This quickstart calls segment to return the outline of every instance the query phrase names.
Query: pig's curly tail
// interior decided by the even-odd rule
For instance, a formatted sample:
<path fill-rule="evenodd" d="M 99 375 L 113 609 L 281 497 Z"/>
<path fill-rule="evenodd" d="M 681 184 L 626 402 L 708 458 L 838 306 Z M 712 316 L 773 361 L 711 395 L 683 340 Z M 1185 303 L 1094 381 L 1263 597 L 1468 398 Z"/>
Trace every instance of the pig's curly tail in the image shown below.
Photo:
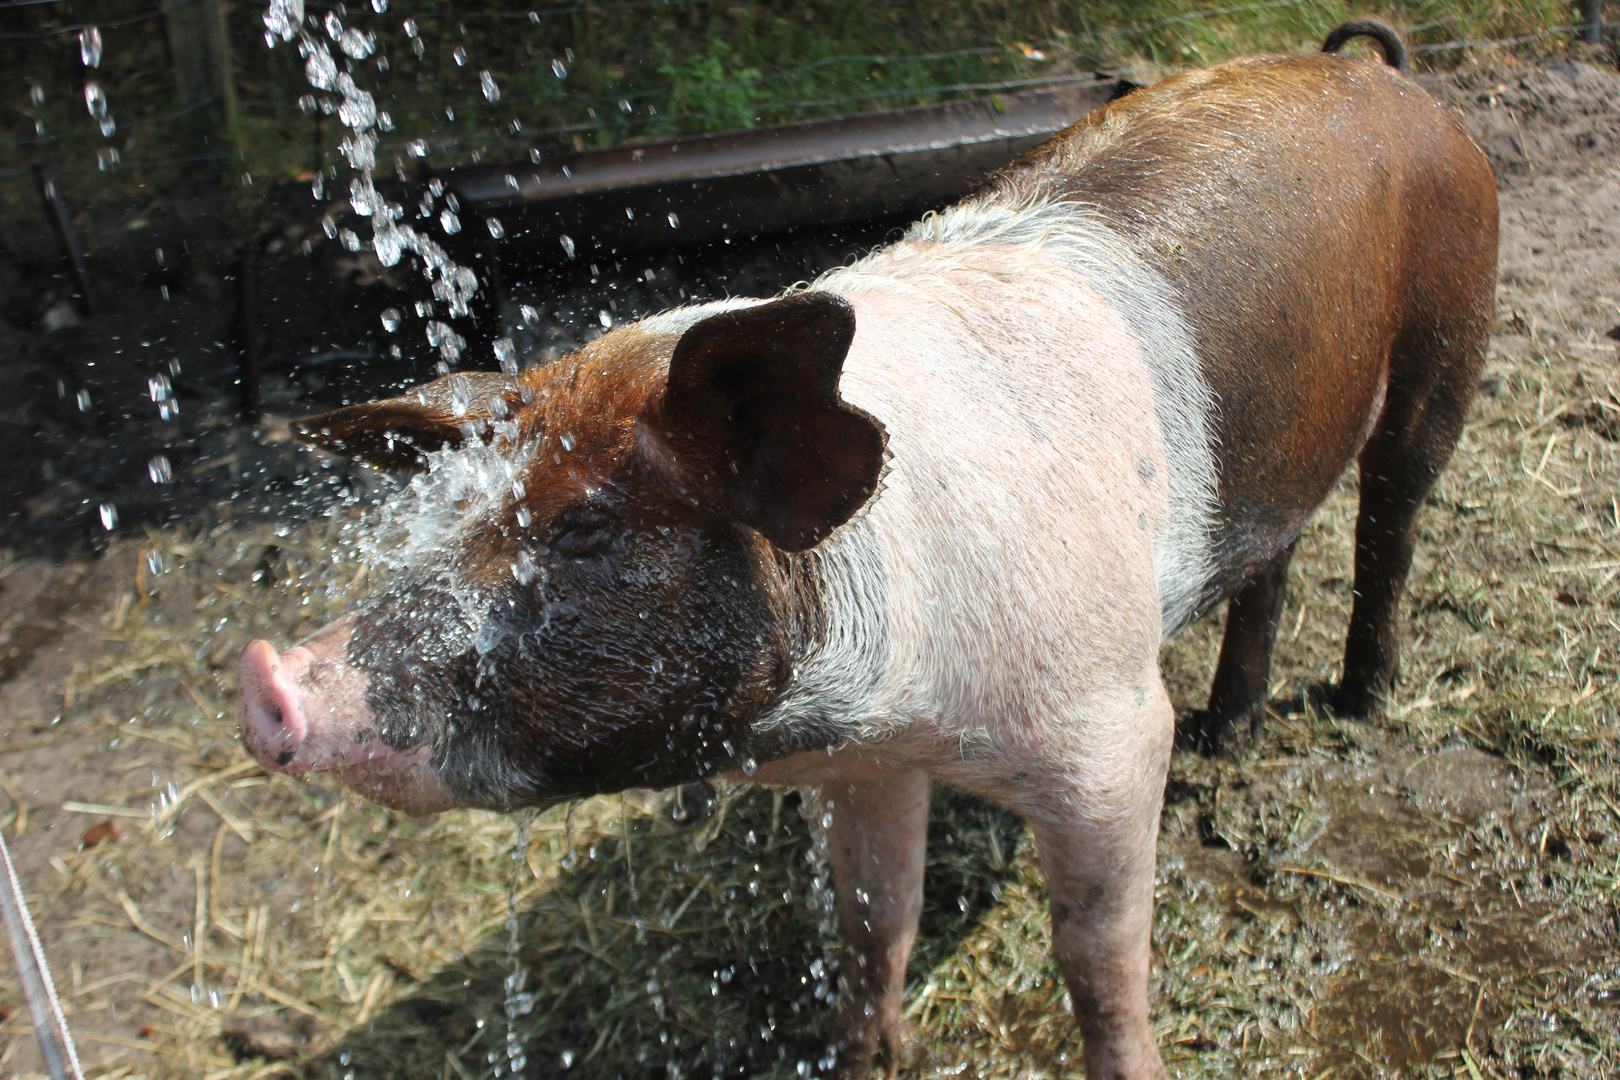
<path fill-rule="evenodd" d="M 1360 18 L 1345 22 L 1329 33 L 1322 47 L 1323 53 L 1336 53 L 1343 44 L 1356 37 L 1366 37 L 1376 41 L 1381 49 L 1387 64 L 1405 75 L 1411 75 L 1410 54 L 1398 31 L 1383 21 L 1371 18 Z"/>

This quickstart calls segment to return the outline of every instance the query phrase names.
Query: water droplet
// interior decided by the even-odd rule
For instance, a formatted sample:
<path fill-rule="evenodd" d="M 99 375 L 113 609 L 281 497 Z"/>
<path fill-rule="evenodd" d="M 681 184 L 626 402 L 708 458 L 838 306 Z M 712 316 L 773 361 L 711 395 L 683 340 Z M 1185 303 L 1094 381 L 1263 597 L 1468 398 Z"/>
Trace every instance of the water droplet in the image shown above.
<path fill-rule="evenodd" d="M 354 59 L 362 59 L 372 54 L 375 48 L 373 36 L 355 29 L 351 28 L 343 31 L 338 43 L 341 49 L 345 54 Z"/>
<path fill-rule="evenodd" d="M 149 571 L 155 575 L 163 574 L 165 570 L 165 564 L 161 553 L 157 549 L 152 549 L 147 552 L 146 560 Z"/>
<path fill-rule="evenodd" d="M 400 311 L 396 308 L 391 307 L 386 309 L 382 312 L 380 317 L 382 324 L 387 332 L 391 333 L 397 331 L 401 321 Z"/>
<path fill-rule="evenodd" d="M 408 38 L 414 39 L 417 38 L 419 31 L 418 25 L 414 19 L 408 17 L 403 21 L 402 26 Z"/>
<path fill-rule="evenodd" d="M 93 118 L 100 119 L 107 114 L 107 99 L 103 90 L 98 81 L 92 79 L 86 81 L 84 88 L 84 95 L 88 111 Z"/>
<path fill-rule="evenodd" d="M 605 309 L 601 309 L 598 316 L 599 321 L 604 328 L 611 328 L 613 324 L 613 318 L 610 312 Z"/>
<path fill-rule="evenodd" d="M 626 99 L 619 99 L 618 106 L 622 112 L 628 114 L 632 112 L 632 107 L 630 102 Z"/>
<path fill-rule="evenodd" d="M 465 66 L 467 59 L 467 52 L 465 47 L 457 45 L 452 52 L 452 57 L 457 66 Z"/>
<path fill-rule="evenodd" d="M 88 411 L 92 403 L 90 392 L 86 389 L 80 389 L 75 396 L 75 401 L 79 411 L 84 412 Z"/>
<path fill-rule="evenodd" d="M 458 215 L 447 209 L 440 214 L 440 224 L 446 234 L 453 235 L 459 232 L 461 228 Z"/>
<path fill-rule="evenodd" d="M 566 234 L 560 235 L 560 242 L 569 260 L 573 260 L 576 255 L 576 246 L 574 240 Z"/>
<path fill-rule="evenodd" d="M 532 523 L 532 515 L 526 506 L 520 505 L 516 506 L 515 515 L 516 522 L 520 528 L 527 529 Z"/>
<path fill-rule="evenodd" d="M 30 103 L 35 106 L 43 104 L 45 100 L 45 94 L 43 86 L 38 83 L 30 83 L 29 97 Z"/>
<path fill-rule="evenodd" d="M 493 76 L 489 70 L 482 70 L 479 75 L 481 90 L 486 99 L 491 102 L 496 102 L 500 100 L 501 94 Z"/>
<path fill-rule="evenodd" d="M 372 9 L 378 14 L 385 14 L 388 10 L 389 4 L 388 0 L 372 0 Z"/>
<path fill-rule="evenodd" d="M 104 502 L 99 505 L 99 517 L 104 529 L 110 531 L 114 529 L 118 522 L 118 514 L 115 506 L 109 502 Z"/>
<path fill-rule="evenodd" d="M 410 142 L 407 147 L 408 152 L 411 156 L 419 158 L 425 157 L 428 149 L 426 142 L 421 139 L 417 139 Z"/>
<path fill-rule="evenodd" d="M 271 0 L 263 18 L 263 23 L 266 28 L 266 41 L 272 48 L 277 37 L 284 41 L 290 42 L 297 36 L 304 18 L 304 9 L 303 0 Z"/>
<path fill-rule="evenodd" d="M 671 211 L 667 216 L 668 223 L 672 229 L 679 227 L 679 220 L 677 214 Z"/>
<path fill-rule="evenodd" d="M 90 26 L 79 32 L 80 53 L 83 65 L 87 67 L 98 67 L 102 56 L 102 38 L 98 27 Z"/>
<path fill-rule="evenodd" d="M 335 61 L 323 46 L 311 53 L 306 62 L 305 68 L 306 80 L 313 86 L 319 89 L 330 90 L 335 87 L 337 71 Z"/>
<path fill-rule="evenodd" d="M 117 166 L 120 161 L 120 155 L 118 149 L 111 147 L 104 147 L 97 152 L 97 163 L 99 171 L 108 171 Z"/>
<path fill-rule="evenodd" d="M 169 483 L 172 479 L 172 466 L 166 455 L 158 454 L 151 458 L 148 467 L 149 476 L 153 484 L 162 484 Z"/>
<path fill-rule="evenodd" d="M 496 239 L 500 239 L 504 237 L 505 233 L 504 227 L 501 221 L 497 218 L 493 217 L 486 218 L 486 225 L 491 236 Z"/>
<path fill-rule="evenodd" d="M 562 60 L 554 58 L 551 63 L 551 68 L 552 72 L 556 78 L 561 79 L 565 78 L 567 74 L 567 70 Z"/>
<path fill-rule="evenodd" d="M 572 434 L 566 432 L 559 435 L 559 440 L 565 451 L 571 452 L 576 445 L 575 440 Z"/>

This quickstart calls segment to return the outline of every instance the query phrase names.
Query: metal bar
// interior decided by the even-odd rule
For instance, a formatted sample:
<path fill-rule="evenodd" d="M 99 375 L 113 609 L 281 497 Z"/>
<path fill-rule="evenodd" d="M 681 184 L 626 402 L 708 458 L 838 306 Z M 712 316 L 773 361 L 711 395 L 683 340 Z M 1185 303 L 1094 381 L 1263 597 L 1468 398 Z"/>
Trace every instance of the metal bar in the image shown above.
<path fill-rule="evenodd" d="M 50 167 L 46 165 L 36 165 L 35 170 L 48 213 L 56 227 L 60 239 L 72 265 L 80 291 L 83 305 L 87 315 L 95 315 L 96 303 L 86 262 L 76 239 L 66 207 L 62 201 Z"/>
<path fill-rule="evenodd" d="M 990 99 L 926 106 L 732 132 L 683 137 L 646 144 L 552 156 L 537 164 L 480 166 L 453 170 L 447 177 L 461 198 L 492 205 L 506 205 L 652 183 L 707 179 L 805 165 L 946 148 L 1031 135 L 1053 134 L 1109 98 L 1115 79 L 1071 89 L 1012 94 Z M 506 177 L 518 181 L 514 189 Z"/>
<path fill-rule="evenodd" d="M 1130 87 L 1113 78 L 1102 77 L 1065 87 L 981 99 L 557 155 L 535 163 L 493 164 L 453 170 L 444 177 L 468 212 L 500 218 L 506 238 L 502 249 L 519 261 L 543 262 L 650 251 L 766 235 L 808 225 L 832 226 L 919 213 L 961 199 L 998 168 Z"/>
<path fill-rule="evenodd" d="M 11 950 L 45 1066 L 53 1080 L 84 1080 L 72 1037 L 61 1008 L 43 951 L 25 902 L 8 847 L 0 833 L 0 858 L 3 862 L 0 875 L 0 917 L 4 921 Z"/>
<path fill-rule="evenodd" d="M 1583 37 L 1586 42 L 1595 45 L 1601 42 L 1604 23 L 1604 0 L 1581 0 L 1583 31 Z"/>

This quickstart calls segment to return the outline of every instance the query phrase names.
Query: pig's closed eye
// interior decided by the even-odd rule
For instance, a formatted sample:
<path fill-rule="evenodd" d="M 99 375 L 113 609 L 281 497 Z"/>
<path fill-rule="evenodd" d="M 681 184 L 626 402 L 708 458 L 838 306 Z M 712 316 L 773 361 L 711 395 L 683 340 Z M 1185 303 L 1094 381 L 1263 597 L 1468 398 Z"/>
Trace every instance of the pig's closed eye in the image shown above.
<path fill-rule="evenodd" d="M 587 558 L 603 554 L 612 546 L 614 535 L 607 516 L 598 512 L 584 511 L 569 515 L 559 522 L 560 530 L 548 546 L 554 556 L 566 558 Z"/>

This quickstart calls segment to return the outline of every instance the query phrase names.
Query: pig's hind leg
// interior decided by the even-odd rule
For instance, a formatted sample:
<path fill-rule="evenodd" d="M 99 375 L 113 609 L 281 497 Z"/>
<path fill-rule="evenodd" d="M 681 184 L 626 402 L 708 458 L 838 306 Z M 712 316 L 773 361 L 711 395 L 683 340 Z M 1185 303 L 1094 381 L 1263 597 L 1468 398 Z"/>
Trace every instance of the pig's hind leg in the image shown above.
<path fill-rule="evenodd" d="M 1284 599 L 1288 565 L 1296 545 L 1291 542 L 1228 601 L 1223 642 L 1207 708 L 1190 716 L 1185 737 L 1192 746 L 1206 752 L 1214 751 L 1232 758 L 1242 752 L 1259 733 L 1267 709 L 1269 677 L 1277 626 Z"/>
<path fill-rule="evenodd" d="M 1384 710 L 1399 670 L 1399 601 L 1414 553 L 1417 514 L 1452 453 L 1462 431 L 1483 363 L 1484 328 L 1478 325 L 1448 326 L 1443 323 L 1398 345 L 1384 411 L 1360 456 L 1360 501 L 1356 533 L 1354 601 L 1346 640 L 1342 682 L 1332 704 L 1343 716 L 1366 717 Z"/>
<path fill-rule="evenodd" d="M 830 815 L 826 836 L 844 942 L 838 1002 L 829 1037 L 838 1054 L 837 1075 L 847 1079 L 866 1076 L 881 1045 L 892 1057 L 898 1052 L 900 1013 L 908 957 L 914 944 L 923 901 L 923 882 L 929 806 L 929 776 L 921 771 L 901 771 L 879 779 L 823 785 L 818 793 L 823 812 Z"/>

